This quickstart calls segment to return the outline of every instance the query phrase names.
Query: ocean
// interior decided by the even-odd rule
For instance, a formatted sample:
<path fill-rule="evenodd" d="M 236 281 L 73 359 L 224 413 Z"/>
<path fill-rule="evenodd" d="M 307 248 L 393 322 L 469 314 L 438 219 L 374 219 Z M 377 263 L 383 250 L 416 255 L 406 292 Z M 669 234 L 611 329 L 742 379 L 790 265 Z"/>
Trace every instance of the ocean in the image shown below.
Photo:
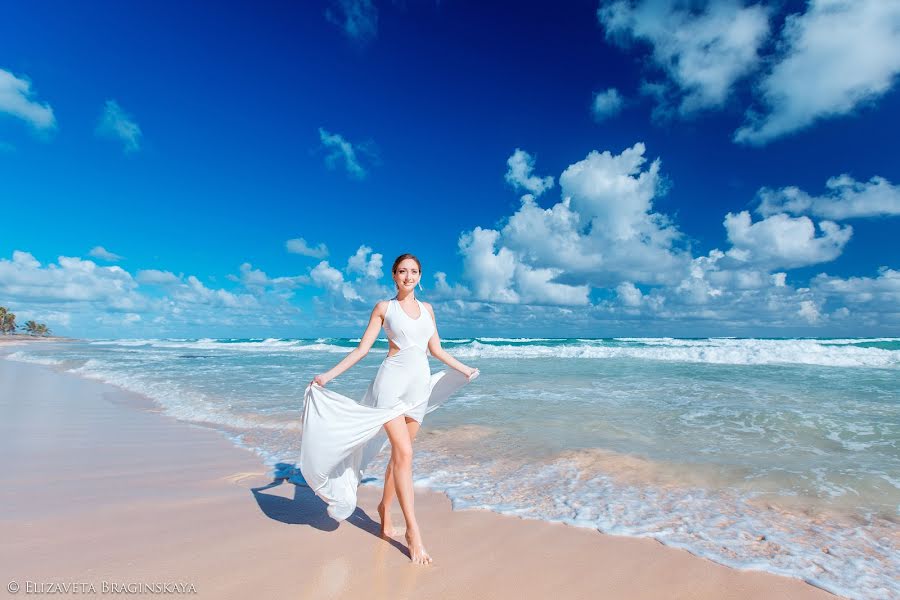
<path fill-rule="evenodd" d="M 443 340 L 446 351 L 481 371 L 481 376 L 426 419 L 415 445 L 415 482 L 448 494 L 455 509 L 484 509 L 525 518 L 562 522 L 617 535 L 650 537 L 726 565 L 792 576 L 850 598 L 900 598 L 900 338 L 839 339 L 635 338 L 596 339 L 476 338 Z M 275 471 L 297 463 L 303 394 L 308 381 L 337 363 L 359 339 L 134 339 L 35 344 L 0 349 L 8 359 L 47 365 L 57 370 L 107 382 L 150 397 L 175 418 L 218 430 L 235 444 L 252 449 Z M 361 397 L 388 350 L 382 338 L 364 360 L 327 386 L 351 397 Z M 365 484 L 380 486 L 388 455 L 384 452 L 367 471 Z M 433 372 L 448 367 L 431 358 Z"/>

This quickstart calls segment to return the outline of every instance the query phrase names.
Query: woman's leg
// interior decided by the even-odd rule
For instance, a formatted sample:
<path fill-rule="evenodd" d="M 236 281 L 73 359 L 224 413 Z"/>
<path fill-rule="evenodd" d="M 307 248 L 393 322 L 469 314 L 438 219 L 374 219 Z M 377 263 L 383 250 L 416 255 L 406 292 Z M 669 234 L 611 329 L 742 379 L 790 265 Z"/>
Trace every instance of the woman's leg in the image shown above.
<path fill-rule="evenodd" d="M 384 426 L 391 444 L 391 460 L 393 464 L 392 470 L 399 501 L 406 523 L 406 537 L 412 562 L 419 564 L 428 564 L 432 562 L 424 547 L 414 510 L 414 492 L 412 478 L 412 441 L 404 417 L 400 416 L 388 422 Z"/>
<path fill-rule="evenodd" d="M 381 520 L 382 525 L 381 529 L 382 535 L 389 536 L 395 535 L 392 523 L 390 512 L 391 507 L 396 494 L 396 485 L 393 473 L 393 461 L 389 460 L 387 466 L 384 479 L 383 498 L 378 506 L 378 510 Z M 407 428 L 409 433 L 410 441 L 414 442 L 420 426 L 419 422 L 409 417 L 405 417 Z"/>

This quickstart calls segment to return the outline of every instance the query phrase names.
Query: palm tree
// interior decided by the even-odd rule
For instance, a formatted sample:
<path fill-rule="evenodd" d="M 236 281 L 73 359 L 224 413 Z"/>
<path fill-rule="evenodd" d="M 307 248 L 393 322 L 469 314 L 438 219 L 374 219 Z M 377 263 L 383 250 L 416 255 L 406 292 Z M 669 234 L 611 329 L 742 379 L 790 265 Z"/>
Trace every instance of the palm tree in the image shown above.
<path fill-rule="evenodd" d="M 10 313 L 5 307 L 0 307 L 0 330 L 3 334 L 7 334 L 11 332 L 14 332 L 17 326 L 15 321 L 16 317 L 14 313 Z"/>
<path fill-rule="evenodd" d="M 28 320 L 24 325 L 24 329 L 31 335 L 35 335 L 42 336 L 47 335 L 50 331 L 44 323 L 38 323 L 33 320 Z"/>

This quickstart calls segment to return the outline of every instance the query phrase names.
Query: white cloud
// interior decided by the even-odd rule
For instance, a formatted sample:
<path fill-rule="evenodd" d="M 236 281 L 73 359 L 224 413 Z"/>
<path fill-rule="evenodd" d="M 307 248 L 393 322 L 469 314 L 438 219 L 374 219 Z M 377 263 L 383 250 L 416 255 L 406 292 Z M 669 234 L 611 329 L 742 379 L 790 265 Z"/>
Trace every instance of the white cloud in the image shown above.
<path fill-rule="evenodd" d="M 764 216 L 768 216 L 777 213 L 808 214 L 835 220 L 839 220 L 857 217 L 894 216 L 900 215 L 900 187 L 893 185 L 883 177 L 874 176 L 867 182 L 859 182 L 846 174 L 828 179 L 826 183 L 827 193 L 822 196 L 812 196 L 796 187 L 787 187 L 777 190 L 762 188 L 759 193 L 760 205 L 755 211 Z"/>
<path fill-rule="evenodd" d="M 314 247 L 309 246 L 303 237 L 286 240 L 286 248 L 288 252 L 307 256 L 315 258 L 325 258 L 328 254 L 328 250 L 325 244 L 321 243 Z"/>
<path fill-rule="evenodd" d="M 147 269 L 138 271 L 135 278 L 140 284 L 157 285 L 167 285 L 176 284 L 181 281 L 181 277 L 171 272 L 153 269 Z"/>
<path fill-rule="evenodd" d="M 807 127 L 817 120 L 845 114 L 882 96 L 892 87 L 900 67 L 900 4 L 895 0 L 810 0 L 807 11 L 803 14 L 790 15 L 786 20 L 782 35 L 783 54 L 758 86 L 766 109 L 762 114 L 749 112 L 746 124 L 735 132 L 735 141 L 752 144 L 764 144 L 776 138 Z"/>
<path fill-rule="evenodd" d="M 446 273 L 439 271 L 434 273 L 435 284 L 433 289 L 434 299 L 462 299 L 470 296 L 471 292 L 468 288 L 458 283 L 452 286 L 448 284 Z"/>
<path fill-rule="evenodd" d="M 703 305 L 718 297 L 722 296 L 723 290 L 715 285 L 714 278 L 721 272 L 718 263 L 725 255 L 720 250 L 714 249 L 706 256 L 698 257 L 692 260 L 688 275 L 675 286 L 673 295 L 678 297 L 680 301 L 690 305 Z"/>
<path fill-rule="evenodd" d="M 116 336 L 125 325 L 133 328 L 130 334 L 157 337 L 190 333 L 211 336 L 216 328 L 226 337 L 237 329 L 249 333 L 249 328 L 290 326 L 299 309 L 286 302 L 293 287 L 309 279 L 305 276 L 270 278 L 246 262 L 241 267 L 241 278 L 229 277 L 243 285 L 235 290 L 209 288 L 195 276 L 176 275 L 169 271 L 154 269 L 141 270 L 134 276 L 118 266 L 99 266 L 90 260 L 60 256 L 55 264 L 42 265 L 31 253 L 16 250 L 10 259 L 0 259 L 0 297 L 21 316 L 46 322 L 56 333 L 67 335 Z"/>
<path fill-rule="evenodd" d="M 350 283 L 345 281 L 342 272 L 329 265 L 328 261 L 322 261 L 311 270 L 310 275 L 312 282 L 317 285 L 324 288 L 346 300 L 362 300 L 361 296 L 359 295 Z"/>
<path fill-rule="evenodd" d="M 595 92 L 592 104 L 592 113 L 596 121 L 601 121 L 616 115 L 620 112 L 624 105 L 624 100 L 616 88 L 610 88 L 601 92 Z"/>
<path fill-rule="evenodd" d="M 724 222 L 728 237 L 733 247 L 726 255 L 740 262 L 775 268 L 781 267 L 793 268 L 830 261 L 838 257 L 852 234 L 852 226 L 840 226 L 830 221 L 819 222 L 820 235 L 816 236 L 816 227 L 808 217 L 791 217 L 785 214 L 776 214 L 753 224 L 748 210 L 736 214 L 727 213 Z"/>
<path fill-rule="evenodd" d="M 256 309 L 260 307 L 260 302 L 253 294 L 237 293 L 222 289 L 213 289 L 206 286 L 194 275 L 186 276 L 176 275 L 168 271 L 150 269 L 138 271 L 136 280 L 143 285 L 157 285 L 165 288 L 169 299 L 173 301 L 170 307 L 179 305 L 176 312 L 180 313 L 192 305 L 201 305 L 211 308 L 244 309 Z M 261 271 L 253 271 L 250 263 L 244 263 L 241 267 L 242 274 L 241 278 L 229 276 L 231 280 L 240 281 L 250 288 L 255 285 L 266 284 L 267 278 L 263 272 L 261 281 L 257 276 Z"/>
<path fill-rule="evenodd" d="M 857 304 L 876 303 L 885 308 L 889 307 L 894 312 L 900 312 L 900 271 L 885 267 L 881 267 L 877 278 L 861 277 L 855 277 L 843 278 L 831 276 L 824 273 L 817 275 L 810 283 L 811 288 L 825 295 L 839 297 L 844 303 Z"/>
<path fill-rule="evenodd" d="M 279 293 L 284 298 L 292 297 L 294 288 L 310 282 L 310 278 L 304 275 L 292 276 L 269 277 L 265 272 L 259 269 L 254 269 L 248 261 L 239 265 L 239 276 L 227 275 L 228 279 L 241 283 L 250 292 L 256 294 L 262 294 L 267 290 L 272 290 Z"/>
<path fill-rule="evenodd" d="M 123 257 L 107 250 L 102 246 L 96 246 L 89 251 L 89 256 L 97 258 L 110 262 L 115 262 L 121 260 Z"/>
<path fill-rule="evenodd" d="M 798 315 L 805 319 L 808 323 L 813 324 L 818 323 L 822 317 L 818 306 L 811 300 L 802 300 L 799 305 Z"/>
<path fill-rule="evenodd" d="M 618 155 L 593 151 L 583 160 L 569 166 L 559 178 L 563 197 L 570 199 L 572 210 L 578 215 L 580 227 L 586 231 L 582 236 L 586 249 L 585 256 L 594 256 L 593 263 L 602 256 L 602 269 L 593 269 L 592 283 L 600 285 L 617 283 L 624 280 L 646 283 L 660 283 L 678 278 L 686 268 L 690 257 L 676 246 L 682 236 L 667 216 L 653 211 L 653 197 L 666 191 L 660 172 L 661 163 L 657 158 L 645 169 L 644 144 L 637 143 Z"/>
<path fill-rule="evenodd" d="M 639 307 L 643 299 L 643 294 L 632 282 L 623 282 L 616 287 L 617 296 L 623 305 L 630 307 Z"/>
<path fill-rule="evenodd" d="M 721 107 L 730 96 L 735 83 L 755 70 L 760 62 L 758 53 L 769 34 L 768 12 L 762 5 L 743 6 L 736 0 L 696 2 L 691 6 L 675 0 L 617 0 L 601 3 L 596 16 L 606 32 L 607 39 L 624 45 L 631 40 L 644 41 L 652 46 L 652 62 L 668 76 L 667 81 L 649 82 L 654 94 L 661 103 L 659 113 L 669 113 L 677 102 L 677 112 L 685 116 L 699 110 Z"/>
<path fill-rule="evenodd" d="M 473 231 L 462 234 L 459 240 L 459 247 L 464 259 L 464 276 L 473 283 L 475 298 L 502 303 L 522 303 L 579 305 L 588 304 L 588 296 L 590 289 L 587 285 L 567 285 L 553 280 L 562 273 L 562 269 L 541 267 L 535 268 L 522 262 L 517 254 L 506 247 L 495 248 L 501 233 L 495 230 L 476 227 Z"/>
<path fill-rule="evenodd" d="M 659 175 L 660 162 L 656 160 L 645 169 L 644 146 L 639 143 L 617 155 L 593 151 L 583 160 L 570 165 L 559 178 L 563 199 L 547 209 L 541 208 L 531 194 L 524 194 L 519 210 L 509 217 L 499 231 L 478 227 L 461 235 L 459 245 L 464 261 L 464 278 L 471 283 L 473 298 L 504 303 L 540 303 L 574 305 L 589 304 L 590 287 L 613 287 L 625 281 L 655 284 L 678 282 L 689 267 L 690 255 L 674 246 L 682 236 L 665 215 L 653 212 L 653 197 L 665 190 Z"/>
<path fill-rule="evenodd" d="M 660 160 L 655 160 L 647 171 L 643 171 L 645 146 L 640 142 L 618 155 L 612 155 L 608 150 L 601 153 L 592 150 L 586 158 L 567 167 L 560 177 L 563 197 L 570 197 L 575 211 L 580 215 L 582 222 L 592 220 L 604 237 L 621 240 L 631 238 L 645 225 L 647 212 L 651 209 L 652 200 L 659 189 L 659 176 Z"/>
<path fill-rule="evenodd" d="M 377 279 L 382 277 L 383 255 L 379 253 L 373 253 L 372 248 L 364 245 L 361 245 L 353 256 L 348 259 L 347 268 L 347 273 L 357 273 L 365 277 L 373 278 Z"/>
<path fill-rule="evenodd" d="M 101 301 L 118 308 L 129 308 L 141 302 L 134 292 L 137 284 L 128 272 L 116 266 L 102 267 L 89 260 L 62 256 L 58 257 L 58 264 L 43 266 L 31 253 L 15 250 L 11 260 L 0 258 L 0 295 L 7 298 L 31 302 L 50 303 L 73 301 Z"/>
<path fill-rule="evenodd" d="M 590 305 L 589 297 L 590 289 L 589 285 L 570 285 L 553 281 L 565 271 L 555 268 L 534 268 L 521 262 L 516 265 L 515 280 L 520 302 L 531 304 L 569 305 Z"/>
<path fill-rule="evenodd" d="M 867 327 L 877 335 L 884 335 L 884 332 L 895 331 L 900 327 L 900 271 L 883 266 L 878 269 L 878 277 L 853 276 L 846 278 L 832 276 L 822 273 L 811 279 L 809 287 L 812 295 L 823 309 L 832 311 L 827 314 L 828 323 L 840 323 L 854 328 Z"/>
<path fill-rule="evenodd" d="M 517 303 L 520 297 L 512 288 L 517 261 L 515 254 L 507 248 L 501 248 L 495 253 L 495 246 L 500 234 L 494 230 L 477 227 L 473 231 L 464 233 L 460 236 L 459 247 L 464 259 L 464 274 L 474 285 L 474 293 L 477 298 L 509 303 Z"/>
<path fill-rule="evenodd" d="M 326 158 L 326 164 L 332 169 L 336 167 L 337 163 L 342 161 L 348 174 L 352 177 L 358 179 L 362 179 L 366 177 L 367 173 L 360 163 L 357 156 L 357 148 L 343 137 L 339 134 L 329 132 L 322 128 L 319 128 L 320 139 L 322 144 L 328 151 Z"/>
<path fill-rule="evenodd" d="M 98 136 L 117 139 L 123 143 L 123 148 L 126 153 L 136 152 L 140 149 L 142 134 L 141 129 L 134 119 L 123 110 L 115 100 L 107 100 L 96 130 Z"/>
<path fill-rule="evenodd" d="M 571 209 L 571 200 L 567 198 L 548 209 L 540 208 L 532 195 L 527 194 L 521 197 L 521 207 L 507 221 L 502 230 L 503 242 L 505 246 L 517 252 L 529 263 L 563 268 L 575 271 L 587 271 L 598 268 L 604 262 L 599 250 L 591 247 L 590 240 L 581 233 L 581 216 Z"/>
<path fill-rule="evenodd" d="M 532 174 L 534 163 L 534 158 L 526 152 L 517 148 L 507 161 L 508 169 L 504 179 L 516 189 L 524 189 L 535 196 L 539 196 L 547 190 L 553 187 L 554 183 L 553 177 L 549 176 L 545 177 L 539 177 Z"/>
<path fill-rule="evenodd" d="M 46 130 L 54 128 L 56 124 L 54 113 L 49 104 L 40 102 L 34 99 L 34 94 L 31 88 L 31 83 L 27 78 L 15 76 L 10 72 L 0 68 L 0 113 L 5 113 L 25 121 L 38 130 Z"/>
<path fill-rule="evenodd" d="M 828 328 L 866 327 L 870 332 L 900 325 L 900 309 L 888 307 L 893 296 L 885 290 L 900 280 L 900 272 L 886 271 L 871 287 L 880 287 L 878 306 L 853 304 L 845 288 L 868 284 L 819 276 L 810 287 L 794 287 L 785 270 L 831 261 L 841 254 L 854 229 L 826 220 L 817 223 L 808 217 L 776 213 L 754 223 L 748 211 L 727 214 L 722 221 L 730 244 L 694 258 L 684 244 L 684 237 L 668 216 L 654 211 L 654 201 L 666 189 L 659 160 L 647 161 L 642 143 L 617 154 L 596 151 L 569 166 L 559 178 L 562 200 L 545 209 L 530 193 L 521 197 L 521 206 L 496 229 L 477 227 L 460 235 L 459 244 L 466 287 L 450 288 L 443 273 L 434 289 L 438 300 L 448 300 L 441 309 L 452 308 L 451 319 L 475 311 L 492 323 L 503 323 L 514 331 L 536 327 L 540 306 L 585 306 L 564 316 L 569 336 L 603 323 L 604 330 L 657 335 L 664 331 L 680 335 L 766 335 L 788 330 L 793 334 L 821 332 Z M 589 301 L 593 287 L 606 291 L 594 305 Z"/>
<path fill-rule="evenodd" d="M 170 288 L 169 293 L 176 300 L 183 303 L 204 305 L 208 307 L 213 307 L 255 309 L 260 307 L 259 301 L 252 295 L 235 293 L 222 289 L 213 289 L 206 287 L 195 275 L 191 275 L 178 285 Z"/>
<path fill-rule="evenodd" d="M 378 22 L 378 11 L 371 0 L 333 0 L 333 6 L 327 9 L 325 13 L 327 20 L 340 27 L 350 39 L 362 44 L 367 43 L 376 37 Z"/>
<path fill-rule="evenodd" d="M 786 270 L 833 260 L 840 255 L 852 234 L 853 228 L 825 220 L 815 224 L 809 217 L 776 213 L 754 224 L 748 211 L 727 215 L 723 221 L 730 245 L 697 257 L 678 245 L 684 237 L 666 215 L 654 212 L 654 201 L 665 189 L 659 161 L 647 161 L 642 143 L 618 154 L 594 152 L 567 168 L 559 180 L 563 200 L 543 209 L 531 194 L 522 195 L 520 208 L 494 229 L 477 227 L 460 235 L 459 246 L 463 259 L 463 276 L 472 291 L 463 301 L 464 288 L 451 289 L 444 276 L 437 279 L 436 296 L 460 314 L 477 310 L 493 323 L 506 323 L 515 330 L 534 325 L 539 305 L 588 307 L 565 317 L 567 326 L 591 328 L 603 320 L 605 328 L 653 333 L 677 331 L 681 335 L 702 335 L 697 328 L 716 336 L 729 331 L 746 336 L 779 331 L 823 331 L 825 327 L 859 326 L 878 328 L 880 322 L 900 324 L 900 310 L 886 308 L 890 295 L 882 292 L 878 309 L 866 304 L 865 311 L 847 301 L 839 280 L 820 276 L 811 288 L 790 286 Z M 591 288 L 604 288 L 613 294 L 591 306 Z M 878 283 L 889 288 L 892 272 L 886 271 Z"/>

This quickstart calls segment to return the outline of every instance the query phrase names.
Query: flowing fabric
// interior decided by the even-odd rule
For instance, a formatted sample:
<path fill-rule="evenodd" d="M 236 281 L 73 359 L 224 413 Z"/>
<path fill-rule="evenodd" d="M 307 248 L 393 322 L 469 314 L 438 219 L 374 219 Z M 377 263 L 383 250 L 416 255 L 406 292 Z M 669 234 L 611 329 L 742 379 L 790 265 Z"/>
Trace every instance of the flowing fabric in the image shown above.
<path fill-rule="evenodd" d="M 364 469 L 389 441 L 383 424 L 403 414 L 422 422 L 425 414 L 434 410 L 471 379 L 453 368 L 431 374 L 426 353 L 427 343 L 435 329 L 428 311 L 416 300 L 421 311 L 418 319 L 411 318 L 396 300 L 391 300 L 386 311 L 384 327 L 389 339 L 401 349 L 396 354 L 386 357 L 360 402 L 316 384 L 310 384 L 305 392 L 299 466 L 304 479 L 313 491 L 328 504 L 328 514 L 337 521 L 346 520 L 354 511 L 357 504 L 357 490 Z"/>

